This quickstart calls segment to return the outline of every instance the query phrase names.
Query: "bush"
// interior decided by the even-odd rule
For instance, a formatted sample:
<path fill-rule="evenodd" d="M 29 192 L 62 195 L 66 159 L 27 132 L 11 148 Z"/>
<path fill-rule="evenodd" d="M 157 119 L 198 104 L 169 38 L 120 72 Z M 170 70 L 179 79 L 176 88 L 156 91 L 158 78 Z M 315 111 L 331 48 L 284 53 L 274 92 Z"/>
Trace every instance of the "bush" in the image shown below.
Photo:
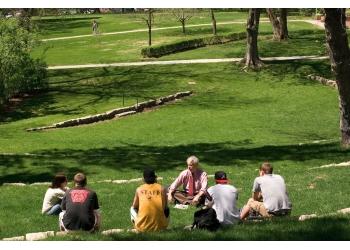
<path fill-rule="evenodd" d="M 141 50 L 141 55 L 144 57 L 160 57 L 166 55 L 183 51 L 188 50 L 195 49 L 200 47 L 204 47 L 210 45 L 221 44 L 246 38 L 246 32 L 242 32 L 240 33 L 235 33 L 227 35 L 219 36 L 213 36 L 182 41 L 174 43 L 155 46 L 148 47 Z"/>
<path fill-rule="evenodd" d="M 48 84 L 47 80 L 46 65 L 41 59 L 32 59 L 30 56 L 30 52 L 35 44 L 35 37 L 30 33 L 19 25 L 18 21 L 14 19 L 2 19 L 0 22 L 0 106 L 13 96 L 26 92 L 46 88 Z"/>

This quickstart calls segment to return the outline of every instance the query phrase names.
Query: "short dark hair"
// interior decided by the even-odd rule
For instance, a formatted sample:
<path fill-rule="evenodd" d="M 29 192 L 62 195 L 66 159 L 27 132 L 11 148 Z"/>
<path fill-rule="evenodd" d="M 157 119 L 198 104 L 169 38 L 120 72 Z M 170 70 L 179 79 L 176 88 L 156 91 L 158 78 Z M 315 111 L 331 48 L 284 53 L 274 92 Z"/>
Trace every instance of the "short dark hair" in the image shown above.
<path fill-rule="evenodd" d="M 78 186 L 82 187 L 86 186 L 87 182 L 87 178 L 86 178 L 85 174 L 81 173 L 77 173 L 74 177 L 74 183 Z"/>
<path fill-rule="evenodd" d="M 272 165 L 268 162 L 265 162 L 261 165 L 260 170 L 262 171 L 266 174 L 271 174 L 273 173 L 273 169 Z"/>
<path fill-rule="evenodd" d="M 67 178 L 63 173 L 59 173 L 55 175 L 50 186 L 48 187 L 53 188 L 60 188 L 62 183 L 67 182 Z"/>
<path fill-rule="evenodd" d="M 156 181 L 157 177 L 154 170 L 152 169 L 146 168 L 148 169 L 144 169 L 143 175 L 145 183 L 148 184 L 154 184 Z"/>

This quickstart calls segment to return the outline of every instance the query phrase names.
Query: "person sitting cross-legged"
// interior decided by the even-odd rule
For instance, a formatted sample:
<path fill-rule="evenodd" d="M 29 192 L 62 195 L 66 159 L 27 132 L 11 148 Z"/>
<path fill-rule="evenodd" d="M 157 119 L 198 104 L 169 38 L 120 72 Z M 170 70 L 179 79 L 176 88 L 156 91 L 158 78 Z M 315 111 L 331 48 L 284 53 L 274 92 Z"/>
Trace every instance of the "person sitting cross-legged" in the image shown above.
<path fill-rule="evenodd" d="M 57 174 L 52 181 L 52 183 L 47 190 L 45 194 L 42 206 L 42 214 L 45 215 L 57 215 L 62 211 L 61 208 L 61 202 L 64 196 L 66 191 L 68 190 L 67 185 L 67 177 L 63 174 Z"/>
<path fill-rule="evenodd" d="M 228 181 L 226 173 L 222 171 L 217 171 L 214 176 L 216 185 L 209 187 L 207 191 L 208 195 L 206 202 L 206 206 L 211 207 L 216 211 L 217 218 L 221 225 L 230 225 L 238 223 L 240 220 L 240 213 L 237 207 L 238 193 L 237 189 L 232 185 L 228 184 Z"/>
<path fill-rule="evenodd" d="M 99 229 L 101 221 L 99 210 L 99 205 L 97 195 L 95 192 L 87 188 L 86 189 L 87 181 L 86 176 L 82 173 L 77 173 L 74 177 L 74 181 L 75 187 L 67 191 L 64 196 L 62 200 L 61 207 L 63 211 L 59 214 L 59 223 L 61 231 L 72 231 L 81 230 L 93 232 Z"/>
<path fill-rule="evenodd" d="M 207 173 L 199 168 L 199 159 L 195 156 L 190 156 L 187 160 L 187 169 L 181 172 L 177 178 L 170 186 L 168 190 L 168 201 L 177 203 L 181 204 L 198 206 L 204 204 L 206 195 L 207 183 Z M 176 189 L 182 184 L 184 190 L 182 191 Z"/>
<path fill-rule="evenodd" d="M 249 216 L 250 212 L 257 212 L 260 216 L 265 217 L 280 216 L 289 215 L 291 211 L 292 205 L 289 199 L 284 179 L 279 175 L 273 173 L 273 168 L 271 164 L 266 162 L 261 165 L 259 172 L 259 177 L 255 178 L 253 186 L 253 197 L 249 199 L 247 203 L 243 208 L 240 216 L 242 220 L 246 219 Z"/>
<path fill-rule="evenodd" d="M 131 220 L 134 226 L 137 231 L 142 232 L 158 231 L 166 229 L 168 225 L 169 221 L 169 209 L 167 205 L 166 193 L 166 189 L 157 183 L 157 177 L 153 169 L 145 169 L 143 173 L 144 180 L 145 184 L 142 185 L 137 188 L 131 208 L 130 207 Z"/>

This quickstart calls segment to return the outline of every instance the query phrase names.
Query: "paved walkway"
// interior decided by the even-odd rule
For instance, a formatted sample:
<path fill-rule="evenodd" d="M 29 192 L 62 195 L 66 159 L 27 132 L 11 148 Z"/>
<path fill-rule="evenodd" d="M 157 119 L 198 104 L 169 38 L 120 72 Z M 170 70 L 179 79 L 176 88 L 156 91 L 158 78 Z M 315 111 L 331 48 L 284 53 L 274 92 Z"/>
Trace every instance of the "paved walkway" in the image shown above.
<path fill-rule="evenodd" d="M 59 40 L 74 39 L 79 38 L 97 36 L 92 34 L 89 34 L 85 35 L 69 36 L 43 39 L 40 41 L 50 41 Z M 104 33 L 98 34 L 101 36 L 114 35 L 131 33 L 142 32 L 148 32 L 148 29 L 134 29 L 136 30 L 132 30 L 113 32 Z M 232 21 L 230 22 L 218 22 L 217 25 L 240 24 L 244 24 L 247 22 L 245 21 Z M 169 26 L 171 27 L 167 27 L 153 28 L 152 31 L 163 30 L 174 29 L 178 29 L 183 27 L 181 26 Z M 209 23 L 207 24 L 200 24 L 188 25 L 185 27 L 195 27 L 210 26 L 213 24 Z M 308 20 L 306 20 L 290 20 L 287 22 L 304 22 Z M 263 20 L 259 22 L 262 23 L 267 23 L 271 21 L 265 20 Z"/>
<path fill-rule="evenodd" d="M 317 26 L 322 29 L 326 28 L 325 27 L 324 24 L 325 23 L 320 21 L 320 20 L 304 20 L 309 23 Z"/>
<path fill-rule="evenodd" d="M 219 59 L 196 59 L 182 60 L 160 61 L 134 62 L 107 63 L 103 64 L 93 64 L 73 65 L 51 66 L 48 67 L 49 70 L 66 69 L 89 68 L 115 67 L 141 66 L 152 65 L 165 65 L 188 64 L 203 64 L 214 63 L 237 62 L 243 59 L 242 58 L 223 58 Z M 264 61 L 279 61 L 302 60 L 321 60 L 329 58 L 328 56 L 316 56 L 301 56 L 279 57 L 268 57 L 260 58 Z"/>

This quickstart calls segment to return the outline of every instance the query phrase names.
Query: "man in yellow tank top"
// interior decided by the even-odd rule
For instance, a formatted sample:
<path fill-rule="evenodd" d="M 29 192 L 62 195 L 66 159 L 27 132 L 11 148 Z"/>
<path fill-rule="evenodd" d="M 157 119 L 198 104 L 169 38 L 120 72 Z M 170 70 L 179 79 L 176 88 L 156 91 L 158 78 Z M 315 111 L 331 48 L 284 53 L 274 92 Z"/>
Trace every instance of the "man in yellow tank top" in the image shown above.
<path fill-rule="evenodd" d="M 153 169 L 145 169 L 143 175 L 145 184 L 142 185 L 137 188 L 132 206 L 130 210 L 131 214 L 131 219 L 133 223 L 136 230 L 142 232 L 157 231 L 161 230 L 166 229 L 168 225 L 169 213 L 169 209 L 167 205 L 166 189 L 156 182 L 157 178 Z"/>

